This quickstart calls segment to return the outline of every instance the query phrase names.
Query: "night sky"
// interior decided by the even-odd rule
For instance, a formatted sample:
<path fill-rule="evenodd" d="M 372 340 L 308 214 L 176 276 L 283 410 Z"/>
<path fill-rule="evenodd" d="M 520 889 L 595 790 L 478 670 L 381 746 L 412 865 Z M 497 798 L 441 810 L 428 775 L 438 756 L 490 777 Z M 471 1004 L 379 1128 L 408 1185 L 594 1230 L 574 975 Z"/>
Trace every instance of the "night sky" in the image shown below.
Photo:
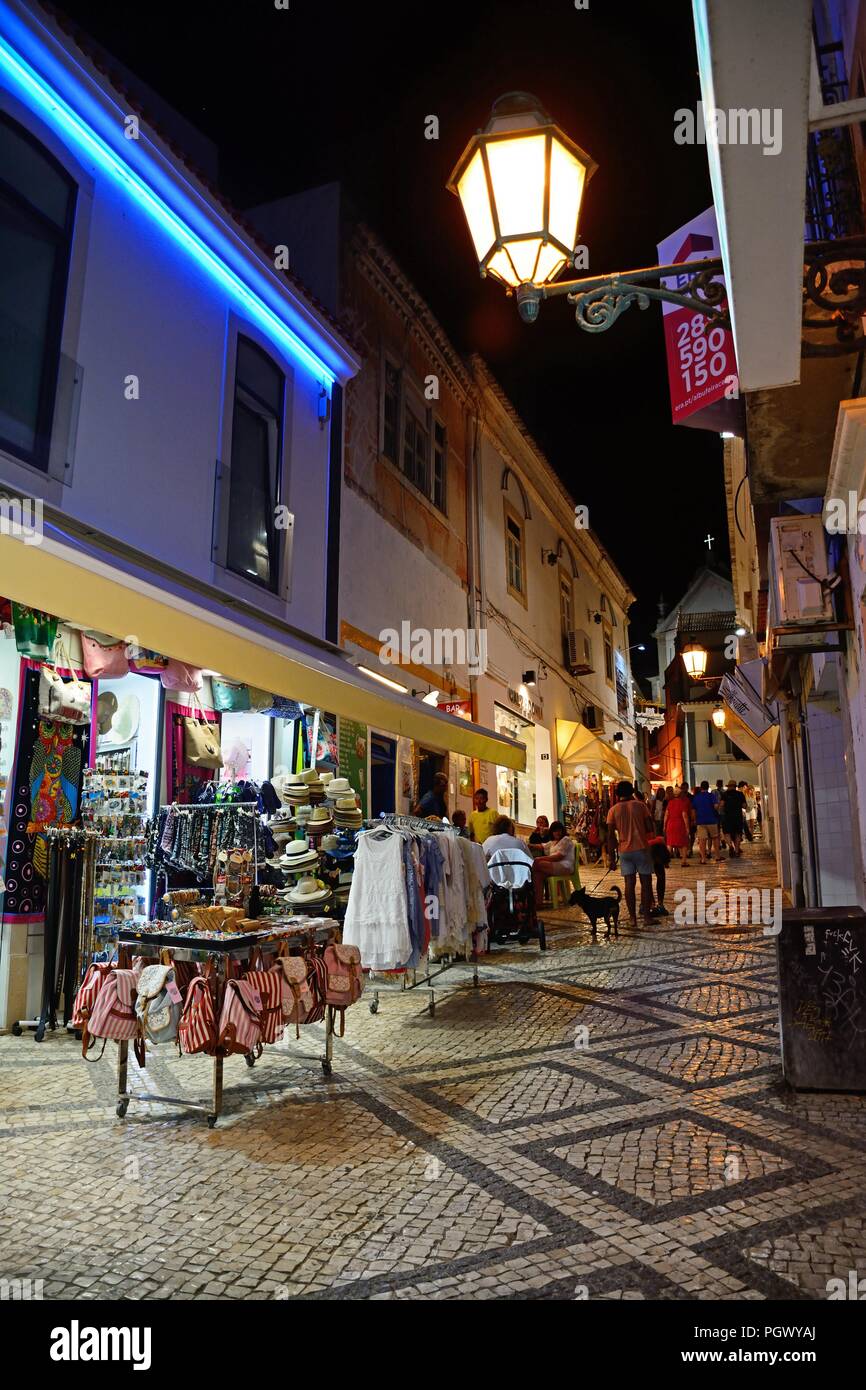
<path fill-rule="evenodd" d="M 576 500 L 590 507 L 590 523 L 639 597 L 631 615 L 633 642 L 649 639 L 660 591 L 671 607 L 708 551 L 701 543 L 708 530 L 717 538 L 717 554 L 727 556 L 721 442 L 713 433 L 671 425 L 660 308 L 632 309 L 605 334 L 579 331 L 565 300 L 544 305 L 538 323 L 524 326 L 498 284 L 480 280 L 459 203 L 444 185 L 470 134 L 486 122 L 494 98 L 514 88 L 534 92 L 561 125 L 600 164 L 583 201 L 581 239 L 589 250 L 589 275 L 657 263 L 656 242 L 712 203 L 705 149 L 673 144 L 674 111 L 700 98 L 690 0 L 589 0 L 589 10 L 579 12 L 569 0 L 538 0 L 390 5 L 291 0 L 288 12 L 265 0 L 106 5 L 104 0 L 65 0 L 57 7 L 101 42 L 220 146 L 222 187 L 242 207 L 338 178 L 426 298 L 458 349 L 482 353 Z M 440 118 L 439 142 L 424 139 L 424 121 L 432 113 Z M 654 658 L 633 654 L 637 674 L 654 670 Z"/>

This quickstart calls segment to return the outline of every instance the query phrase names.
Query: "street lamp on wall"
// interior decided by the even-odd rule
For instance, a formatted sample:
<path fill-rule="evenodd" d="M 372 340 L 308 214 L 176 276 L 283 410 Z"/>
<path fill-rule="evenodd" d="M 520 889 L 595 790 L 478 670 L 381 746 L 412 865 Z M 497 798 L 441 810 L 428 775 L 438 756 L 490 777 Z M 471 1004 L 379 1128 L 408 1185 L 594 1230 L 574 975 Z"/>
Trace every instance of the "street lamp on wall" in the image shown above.
<path fill-rule="evenodd" d="M 702 680 L 706 670 L 708 651 L 696 643 L 690 643 L 683 648 L 681 654 L 687 674 L 694 680 Z"/>
<path fill-rule="evenodd" d="M 726 725 L 726 712 L 724 706 L 720 705 L 712 710 L 712 721 L 717 730 L 723 730 Z"/>
<path fill-rule="evenodd" d="M 642 310 L 653 298 L 688 307 L 713 323 L 728 326 L 725 286 L 715 278 L 723 271 L 721 258 L 631 271 L 584 280 L 555 281 L 567 262 L 572 264 L 578 241 L 578 222 L 584 189 L 598 166 L 552 119 L 537 98 L 526 92 L 511 92 L 495 101 L 488 124 L 471 138 L 446 185 L 461 200 L 481 275 L 497 277 L 516 298 L 522 320 L 535 322 L 542 299 L 567 294 L 579 325 L 588 332 L 604 331 L 635 301 Z M 666 278 L 675 282 L 676 288 L 663 283 Z"/>

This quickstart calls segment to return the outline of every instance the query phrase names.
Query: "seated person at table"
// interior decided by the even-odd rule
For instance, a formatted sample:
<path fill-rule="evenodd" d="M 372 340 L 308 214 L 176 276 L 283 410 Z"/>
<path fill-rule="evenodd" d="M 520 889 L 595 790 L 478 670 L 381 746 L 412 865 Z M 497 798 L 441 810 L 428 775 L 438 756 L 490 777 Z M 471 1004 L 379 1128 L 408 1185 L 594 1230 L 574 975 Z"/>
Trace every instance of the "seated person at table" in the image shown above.
<path fill-rule="evenodd" d="M 541 847 L 550 839 L 550 827 L 548 818 L 544 815 L 539 815 L 536 820 L 536 826 L 534 831 L 530 835 L 528 843 L 531 848 Z"/>
<path fill-rule="evenodd" d="M 544 854 L 533 861 L 532 878 L 535 891 L 536 906 L 541 907 L 543 900 L 543 886 L 545 877 L 573 877 L 575 870 L 575 844 L 566 833 L 564 825 L 558 821 L 554 821 L 549 828 L 550 840 L 544 847 Z"/>

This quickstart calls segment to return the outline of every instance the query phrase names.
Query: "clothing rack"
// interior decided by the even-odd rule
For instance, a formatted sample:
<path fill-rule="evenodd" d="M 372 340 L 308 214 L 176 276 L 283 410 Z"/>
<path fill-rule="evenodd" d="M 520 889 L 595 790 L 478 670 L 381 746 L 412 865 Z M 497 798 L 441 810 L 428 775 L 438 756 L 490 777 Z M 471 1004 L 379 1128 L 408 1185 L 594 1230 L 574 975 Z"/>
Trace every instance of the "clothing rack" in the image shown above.
<path fill-rule="evenodd" d="M 468 944 L 464 957 L 449 958 L 431 972 L 429 954 L 426 961 L 425 973 L 421 978 L 417 978 L 417 968 L 411 968 L 412 983 L 407 983 L 409 970 L 400 971 L 400 983 L 374 983 L 377 972 L 370 971 L 369 977 L 373 990 L 373 996 L 368 1007 L 373 1015 L 379 1013 L 380 995 L 401 995 L 420 988 L 429 990 L 429 999 L 425 1010 L 431 1018 L 435 1017 L 436 997 L 431 983 L 459 963 L 471 963 L 473 967 L 472 987 L 479 988 L 478 959 L 470 954 Z M 409 829 L 424 832 L 460 834 L 456 827 L 441 821 L 397 813 L 386 813 L 378 818 L 364 821 L 360 833 L 389 827 Z M 392 972 L 378 972 L 386 976 Z"/>

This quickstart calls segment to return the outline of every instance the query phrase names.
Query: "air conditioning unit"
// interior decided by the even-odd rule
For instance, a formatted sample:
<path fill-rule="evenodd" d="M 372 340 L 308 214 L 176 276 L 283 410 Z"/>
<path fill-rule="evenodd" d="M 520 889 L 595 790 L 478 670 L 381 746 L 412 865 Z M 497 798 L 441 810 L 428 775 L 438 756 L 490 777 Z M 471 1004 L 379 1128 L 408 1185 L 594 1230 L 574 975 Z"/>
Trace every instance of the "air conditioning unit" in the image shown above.
<path fill-rule="evenodd" d="M 593 672 L 592 646 L 590 638 L 584 630 L 572 630 L 567 633 L 568 651 L 568 666 L 572 674 L 588 674 Z"/>
<path fill-rule="evenodd" d="M 596 705 L 588 704 L 584 710 L 583 722 L 586 728 L 593 732 L 602 733 L 604 729 L 604 721 L 602 712 Z"/>
<path fill-rule="evenodd" d="M 804 627 L 832 620 L 833 613 L 828 580 L 827 546 L 823 521 L 821 515 L 778 516 L 771 519 L 772 553 L 772 573 L 776 612 L 781 624 L 796 624 Z"/>

